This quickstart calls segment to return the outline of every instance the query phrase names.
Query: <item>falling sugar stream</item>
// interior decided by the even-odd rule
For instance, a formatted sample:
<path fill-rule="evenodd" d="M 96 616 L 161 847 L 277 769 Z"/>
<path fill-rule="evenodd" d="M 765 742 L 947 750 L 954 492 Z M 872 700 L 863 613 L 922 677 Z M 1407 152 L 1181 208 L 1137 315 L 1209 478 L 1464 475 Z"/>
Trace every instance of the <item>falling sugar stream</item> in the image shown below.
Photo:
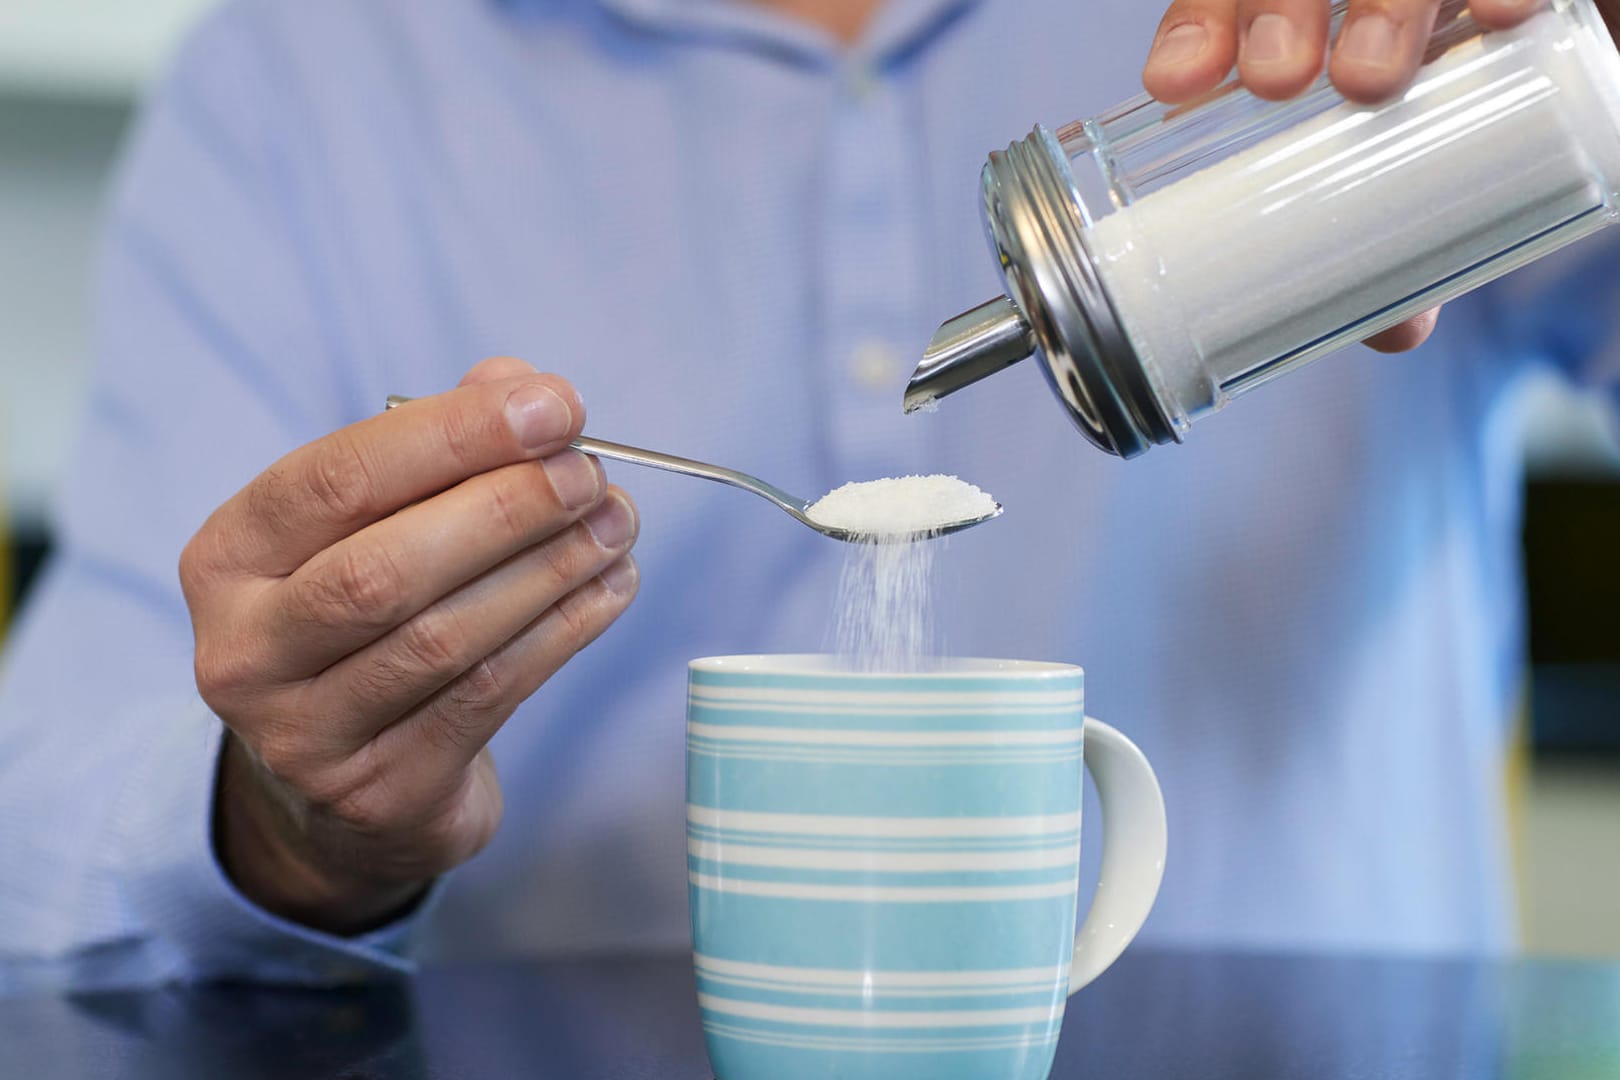
<path fill-rule="evenodd" d="M 935 562 L 947 541 L 929 534 L 954 522 L 974 519 L 996 510 L 995 500 L 978 488 L 952 476 L 934 475 L 894 478 L 844 485 L 817 502 L 808 513 L 815 520 L 849 530 L 864 541 L 848 546 L 836 593 L 829 636 L 831 651 L 850 668 L 863 671 L 904 672 L 928 669 L 945 652 L 934 619 L 933 588 Z"/>
<path fill-rule="evenodd" d="M 925 669 L 944 652 L 935 622 L 932 590 L 935 561 L 945 538 L 928 540 L 853 544 L 848 546 L 834 602 L 831 651 L 853 670 L 903 673 Z"/>

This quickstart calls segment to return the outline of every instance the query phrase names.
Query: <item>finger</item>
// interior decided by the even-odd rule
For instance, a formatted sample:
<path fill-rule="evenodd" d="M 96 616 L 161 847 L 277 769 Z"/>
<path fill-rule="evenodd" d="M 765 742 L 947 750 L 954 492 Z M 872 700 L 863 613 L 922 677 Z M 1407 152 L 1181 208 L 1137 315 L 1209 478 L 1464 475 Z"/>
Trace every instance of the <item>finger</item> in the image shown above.
<path fill-rule="evenodd" d="M 559 603 L 609 569 L 635 544 L 638 522 L 632 502 L 616 488 L 593 513 L 568 530 L 518 554 L 420 612 L 415 618 L 311 680 L 300 697 L 302 713 L 324 719 L 317 727 L 333 752 L 349 752 L 468 672 Z"/>
<path fill-rule="evenodd" d="M 548 457 L 564 447 L 580 433 L 584 409 L 571 385 L 556 376 L 534 375 L 466 386 L 371 417 L 291 452 L 230 500 L 205 527 L 216 535 L 214 556 L 229 568 L 265 576 L 284 576 L 327 547 L 407 505 L 447 489 L 469 477 L 516 462 Z"/>
<path fill-rule="evenodd" d="M 1546 7 L 1546 0 L 1472 0 L 1469 10 L 1477 22 L 1488 29 L 1508 29 L 1525 21 Z M 1599 8 L 1604 7 L 1600 1 Z"/>
<path fill-rule="evenodd" d="M 1275 101 L 1290 98 L 1305 90 L 1321 73 L 1325 60 L 1328 32 L 1328 9 L 1320 0 L 1240 0 L 1238 7 L 1239 49 L 1239 72 L 1244 85 L 1258 97 Z"/>
<path fill-rule="evenodd" d="M 1143 73 L 1143 85 L 1155 97 L 1164 102 L 1178 104 L 1199 96 L 1218 86 L 1232 68 L 1237 56 L 1236 0 L 1176 0 L 1168 10 L 1161 23 Z"/>
<path fill-rule="evenodd" d="M 1440 310 L 1436 308 L 1367 339 L 1365 344 L 1376 351 L 1387 353 L 1398 353 L 1415 349 L 1429 338 L 1437 325 Z"/>
<path fill-rule="evenodd" d="M 400 511 L 323 550 L 265 594 L 255 621 L 275 650 L 268 663 L 280 679 L 288 681 L 312 675 L 403 624 L 438 599 L 515 554 L 561 532 L 600 501 L 607 487 L 599 462 L 575 450 L 565 450 L 538 464 L 522 462 L 476 476 L 441 494 Z"/>
<path fill-rule="evenodd" d="M 625 555 L 592 581 L 569 594 L 506 643 L 400 721 L 379 734 L 375 742 L 380 758 L 399 770 L 399 781 L 427 793 L 452 789 L 467 766 L 512 713 L 571 658 L 601 635 L 630 604 L 639 586 L 639 571 L 632 556 Z"/>
<path fill-rule="evenodd" d="M 1333 83 L 1348 100 L 1368 104 L 1381 102 L 1403 91 L 1411 82 L 1420 65 L 1438 12 L 1439 0 L 1352 0 L 1328 66 Z"/>
<path fill-rule="evenodd" d="M 520 359 L 511 357 L 493 357 L 480 362 L 467 372 L 457 386 L 465 386 L 534 374 L 536 370 L 532 365 Z"/>

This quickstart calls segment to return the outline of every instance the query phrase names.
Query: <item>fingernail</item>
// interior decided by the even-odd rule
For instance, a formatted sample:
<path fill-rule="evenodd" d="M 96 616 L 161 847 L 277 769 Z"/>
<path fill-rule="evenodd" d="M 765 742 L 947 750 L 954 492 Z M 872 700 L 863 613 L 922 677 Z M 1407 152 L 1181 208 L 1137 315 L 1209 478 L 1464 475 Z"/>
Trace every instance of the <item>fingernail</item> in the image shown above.
<path fill-rule="evenodd" d="M 547 387 L 530 384 L 514 390 L 507 399 L 505 406 L 507 420 L 514 434 L 525 449 L 534 450 L 562 440 L 568 433 L 572 425 L 572 410 L 560 396 Z"/>
<path fill-rule="evenodd" d="M 1298 36 L 1292 22 L 1286 17 L 1277 13 L 1264 13 L 1253 19 L 1243 40 L 1242 57 L 1245 62 L 1264 64 L 1276 63 L 1287 60 L 1293 55 L 1298 43 Z"/>
<path fill-rule="evenodd" d="M 1203 25 L 1190 23 L 1175 27 L 1163 35 L 1153 50 L 1148 63 L 1155 65 L 1173 65 L 1193 60 L 1204 50 L 1208 39 Z"/>
<path fill-rule="evenodd" d="M 623 595 L 634 590 L 639 579 L 639 567 L 631 555 L 625 555 L 610 566 L 600 576 L 605 586 L 613 593 Z"/>
<path fill-rule="evenodd" d="M 598 495 L 601 489 L 601 475 L 595 462 L 585 455 L 575 450 L 566 450 L 545 460 L 543 466 L 560 502 L 569 509 L 577 509 L 590 504 Z"/>
<path fill-rule="evenodd" d="M 1392 67 L 1396 62 L 1397 25 L 1390 19 L 1382 14 L 1373 13 L 1359 17 L 1351 23 L 1343 33 L 1339 51 L 1342 58 L 1358 65 L 1374 67 Z"/>
<path fill-rule="evenodd" d="M 584 524 L 600 547 L 606 550 L 612 550 L 625 546 L 634 537 L 636 529 L 636 514 L 625 498 L 614 494 L 584 519 Z"/>

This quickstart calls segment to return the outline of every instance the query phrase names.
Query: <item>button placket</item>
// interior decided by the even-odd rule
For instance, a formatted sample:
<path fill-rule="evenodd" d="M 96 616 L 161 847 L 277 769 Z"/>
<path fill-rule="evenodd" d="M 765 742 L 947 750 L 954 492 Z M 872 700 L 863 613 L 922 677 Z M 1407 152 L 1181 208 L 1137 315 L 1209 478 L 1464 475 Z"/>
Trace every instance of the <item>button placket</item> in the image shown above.
<path fill-rule="evenodd" d="M 907 338 L 920 306 L 922 246 L 914 198 L 918 163 L 908 156 L 909 134 L 899 93 L 869 62 L 857 60 L 845 71 L 843 91 L 830 128 L 824 199 L 823 278 L 826 361 L 831 365 L 833 458 L 847 479 L 866 479 L 926 470 L 922 424 L 908 423 L 899 407 L 914 348 Z"/>

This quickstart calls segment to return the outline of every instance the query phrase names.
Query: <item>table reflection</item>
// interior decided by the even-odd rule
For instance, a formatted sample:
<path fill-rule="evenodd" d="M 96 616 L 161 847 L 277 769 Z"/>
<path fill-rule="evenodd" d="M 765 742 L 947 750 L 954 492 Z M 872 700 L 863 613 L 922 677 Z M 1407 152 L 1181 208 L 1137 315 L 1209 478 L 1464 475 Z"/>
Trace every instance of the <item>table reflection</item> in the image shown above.
<path fill-rule="evenodd" d="M 682 955 L 427 971 L 414 980 L 333 992 L 306 992 L 235 986 L 0 999 L 0 1075 L 31 1078 L 117 1077 L 126 1080 L 184 1077 L 416 1080 L 529 1077 L 539 1080 L 708 1080 L 689 963 Z M 1620 1076 L 1620 970 L 1596 965 L 1204 954 L 1137 950 L 1071 1004 L 1054 1078 L 1311 1077 L 1375 1080 L 1482 1078 L 1509 1080 L 1614 1080 Z"/>

